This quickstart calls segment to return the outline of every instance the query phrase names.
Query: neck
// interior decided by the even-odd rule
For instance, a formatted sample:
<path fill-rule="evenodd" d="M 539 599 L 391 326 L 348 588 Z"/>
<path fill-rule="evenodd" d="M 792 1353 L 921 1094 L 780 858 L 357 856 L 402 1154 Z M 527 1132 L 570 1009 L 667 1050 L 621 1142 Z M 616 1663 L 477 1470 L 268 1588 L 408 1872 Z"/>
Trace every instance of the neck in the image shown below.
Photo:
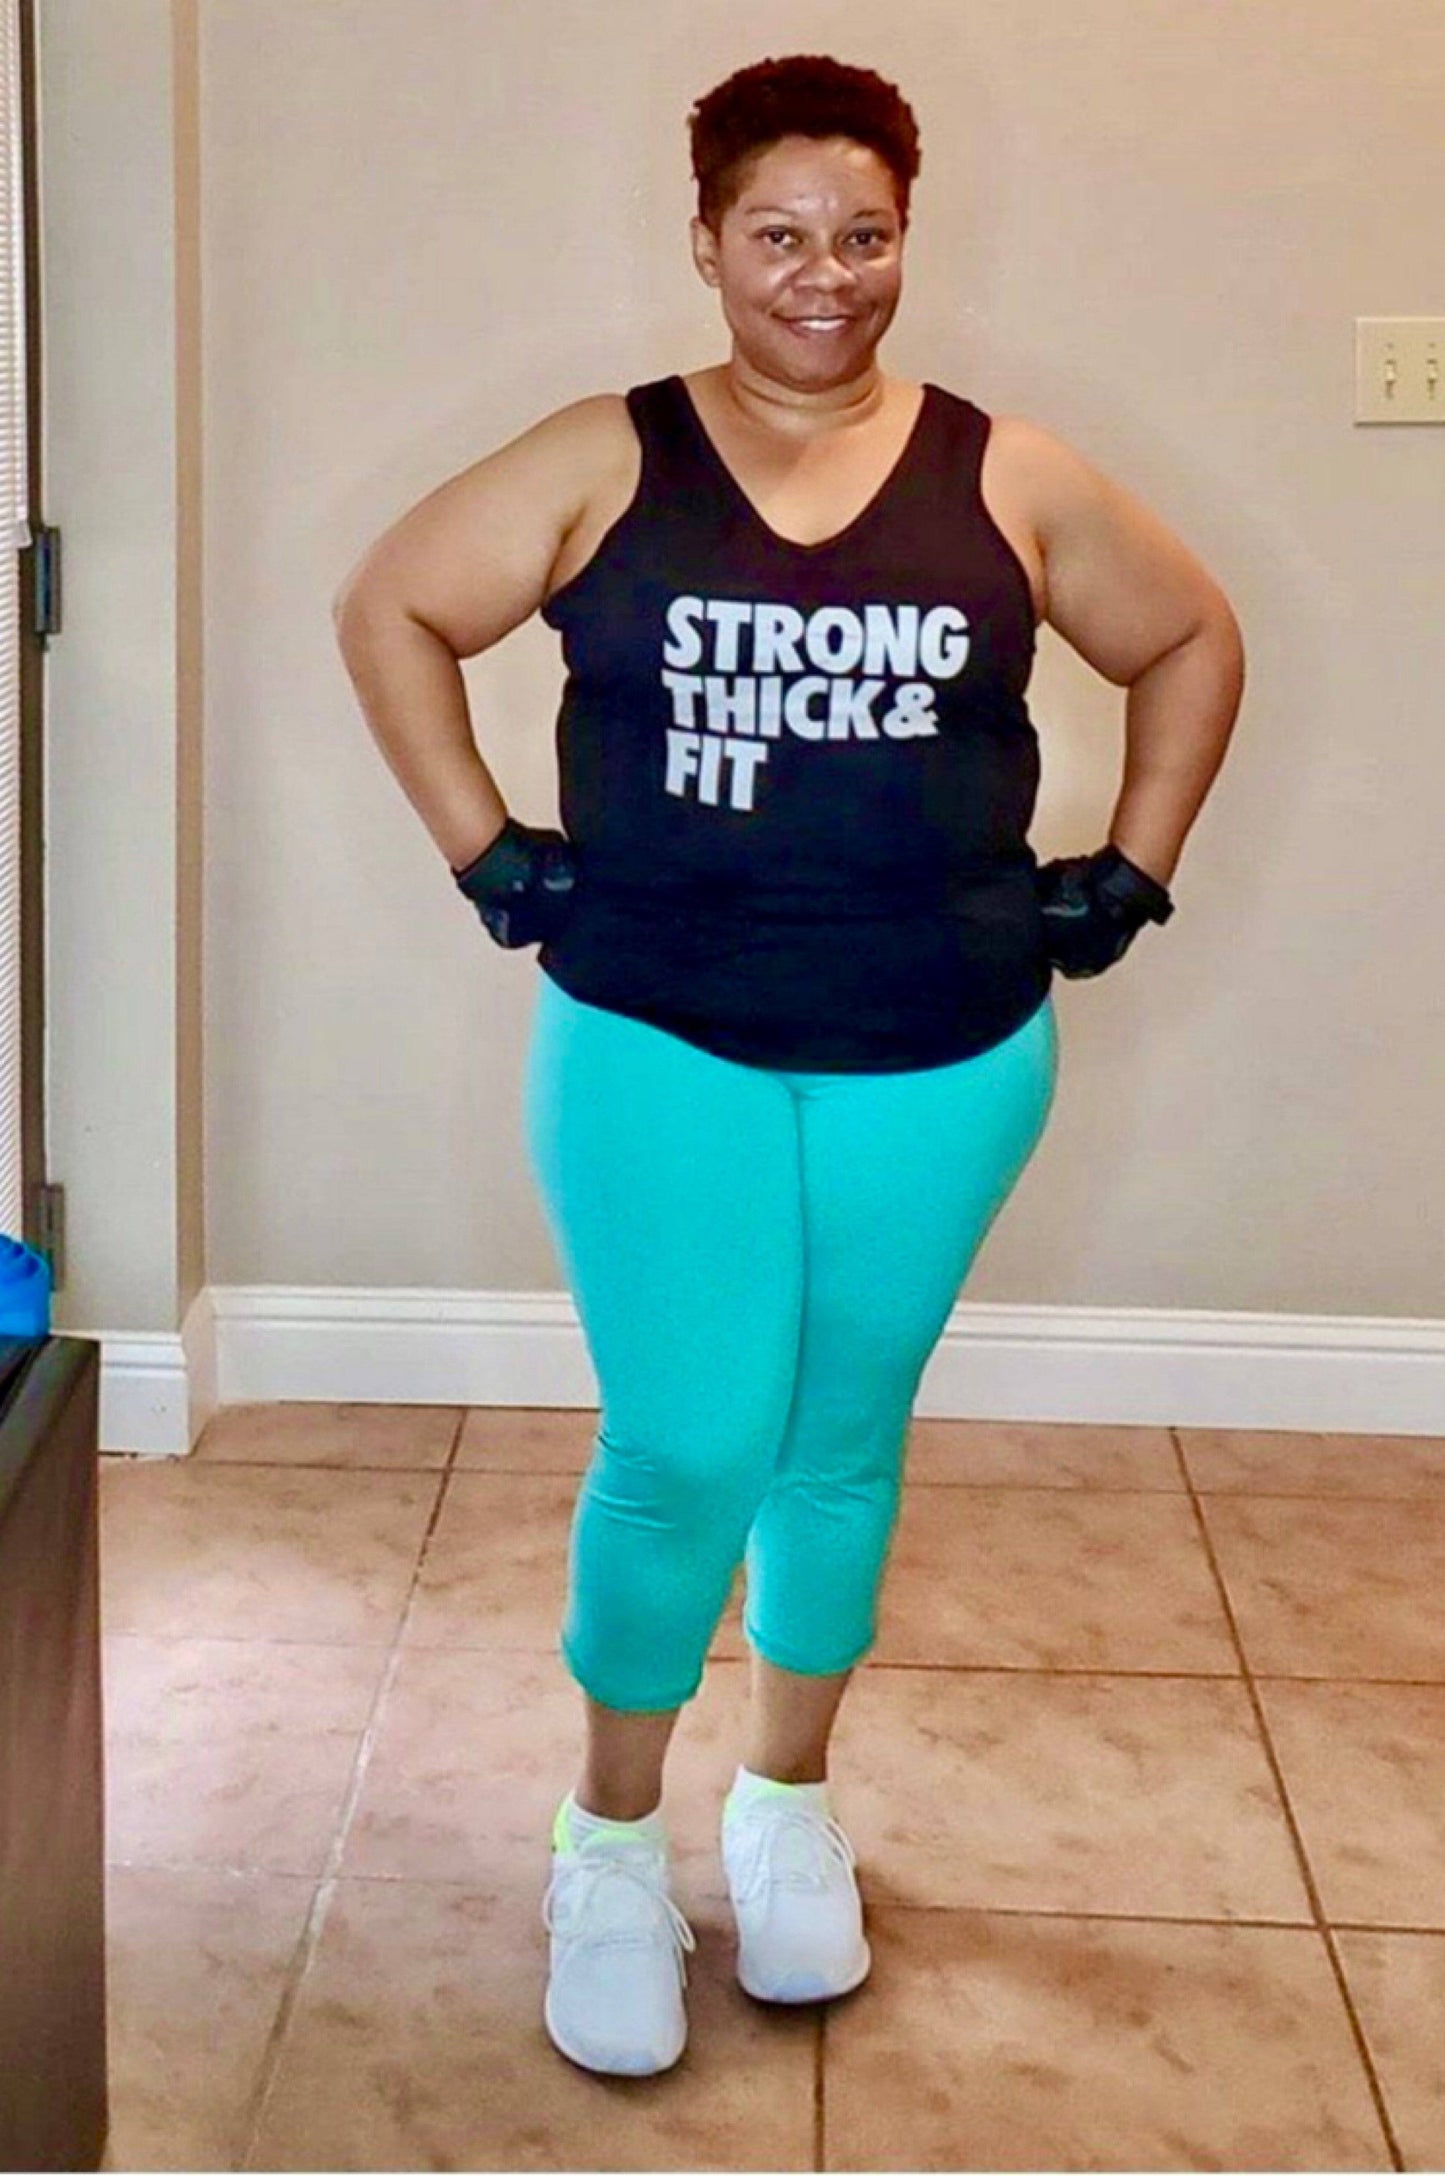
<path fill-rule="evenodd" d="M 721 367 L 721 388 L 730 405 L 747 421 L 780 432 L 802 434 L 865 423 L 885 405 L 888 385 L 873 356 L 864 369 L 842 384 L 816 389 L 788 385 L 756 369 L 735 348 L 727 364 Z"/>

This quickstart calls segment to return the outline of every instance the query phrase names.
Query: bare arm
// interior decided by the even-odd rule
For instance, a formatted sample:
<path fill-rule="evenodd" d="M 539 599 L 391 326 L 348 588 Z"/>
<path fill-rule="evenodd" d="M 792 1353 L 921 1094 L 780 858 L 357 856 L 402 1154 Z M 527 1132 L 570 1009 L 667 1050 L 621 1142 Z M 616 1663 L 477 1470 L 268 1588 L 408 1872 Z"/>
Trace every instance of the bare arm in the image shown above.
<path fill-rule="evenodd" d="M 616 396 L 602 395 L 564 408 L 425 496 L 369 548 L 345 581 L 331 607 L 338 645 L 372 735 L 438 848 L 455 871 L 475 860 L 501 831 L 508 812 L 474 740 L 460 661 L 490 646 L 539 608 L 566 537 L 588 502 L 606 446 L 605 423 Z"/>
<path fill-rule="evenodd" d="M 1222 764 L 1241 703 L 1246 670 L 1242 635 L 1230 603 L 1214 577 L 1154 513 L 1050 433 L 1025 423 L 1019 431 L 1046 568 L 1049 622 L 1105 679 L 1127 687 L 1125 773 L 1109 832 L 1110 843 L 1167 887 L 1193 823 Z"/>
<path fill-rule="evenodd" d="M 354 605 L 345 618 L 337 616 L 337 635 L 346 666 L 370 730 L 388 764 L 451 869 L 462 870 L 491 844 L 502 830 L 509 812 L 474 739 L 463 676 L 457 658 L 445 641 L 397 607 L 378 608 L 364 616 Z"/>

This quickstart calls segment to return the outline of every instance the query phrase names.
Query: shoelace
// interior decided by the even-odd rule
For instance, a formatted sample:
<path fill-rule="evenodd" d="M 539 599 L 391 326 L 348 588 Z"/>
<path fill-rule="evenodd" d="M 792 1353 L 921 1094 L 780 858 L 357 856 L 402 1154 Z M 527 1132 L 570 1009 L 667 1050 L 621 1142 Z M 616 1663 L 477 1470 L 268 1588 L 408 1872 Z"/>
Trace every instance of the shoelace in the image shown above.
<path fill-rule="evenodd" d="M 847 1868 L 856 1867 L 856 1853 L 850 1839 L 835 1817 L 822 1815 L 799 1807 L 768 1807 L 765 1820 L 756 1823 L 762 1834 L 762 1846 L 744 1875 L 737 1902 L 749 1901 L 769 1878 L 775 1878 L 779 1885 L 821 1890 L 828 1885 L 830 1874 L 827 1858 Z M 772 1857 L 784 1833 L 804 1834 L 816 1848 L 811 1867 L 773 1874 Z M 746 1822 L 748 1814 L 733 1814 L 733 1821 Z"/>
<path fill-rule="evenodd" d="M 687 1952 L 696 1951 L 696 1936 L 674 1899 L 667 1893 L 663 1871 L 656 1861 L 644 1862 L 639 1857 L 583 1852 L 560 1862 L 565 1868 L 564 1881 L 570 1891 L 585 1869 L 593 1880 L 586 1896 L 595 1893 L 595 1884 L 608 1874 L 618 1875 L 642 1887 L 651 1901 L 662 1905 L 676 1942 Z M 650 1946 L 656 1937 L 651 1930 L 613 1934 L 595 1938 L 601 1947 Z M 544 1900 L 543 1919 L 549 1932 L 553 1931 L 561 1893 L 561 1885 L 550 1886 Z M 579 1920 L 586 1907 L 586 1897 L 578 1908 Z M 680 1966 L 686 1981 L 686 1966 Z"/>

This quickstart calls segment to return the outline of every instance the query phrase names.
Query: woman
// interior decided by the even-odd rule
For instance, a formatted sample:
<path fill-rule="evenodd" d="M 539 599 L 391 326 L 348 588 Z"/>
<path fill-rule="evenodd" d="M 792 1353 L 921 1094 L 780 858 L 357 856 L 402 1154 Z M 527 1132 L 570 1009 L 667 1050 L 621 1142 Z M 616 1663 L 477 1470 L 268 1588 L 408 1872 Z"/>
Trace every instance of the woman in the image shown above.
<path fill-rule="evenodd" d="M 438 489 L 373 545 L 337 599 L 338 638 L 371 728 L 458 882 L 500 944 L 542 944 L 526 1089 L 527 1143 L 602 1389 L 601 1421 L 575 1510 L 562 1653 L 585 1698 L 587 1756 L 554 1824 L 546 2027 L 562 2053 L 598 2072 L 657 2072 L 683 2053 L 688 1924 L 670 1896 L 660 1793 L 667 1746 L 743 1562 L 754 1701 L 751 1738 L 722 1816 L 743 1988 L 765 2001 L 821 2000 L 857 1986 L 870 1968 L 851 1845 L 830 1806 L 825 1754 L 843 1690 L 871 1644 L 915 1388 L 978 1249 L 1041 1138 L 1059 1062 L 1050 976 L 1099 973 L 1171 905 L 1166 886 L 1237 704 L 1238 628 L 1217 584 L 1165 527 L 1042 429 L 881 371 L 876 350 L 898 307 L 918 131 L 899 91 L 870 71 L 802 55 L 744 69 L 698 102 L 689 124 L 699 197 L 692 253 L 732 332 L 727 362 L 569 405 Z M 1023 695 L 1042 618 L 1120 685 L 1202 637 L 1214 728 L 1169 769 L 1131 763 L 1107 848 L 1039 870 L 1026 839 L 1038 781 L 1038 747 Z M 473 744 L 459 666 L 537 611 L 561 634 L 569 673 L 558 728 L 563 833 L 512 819 Z"/>

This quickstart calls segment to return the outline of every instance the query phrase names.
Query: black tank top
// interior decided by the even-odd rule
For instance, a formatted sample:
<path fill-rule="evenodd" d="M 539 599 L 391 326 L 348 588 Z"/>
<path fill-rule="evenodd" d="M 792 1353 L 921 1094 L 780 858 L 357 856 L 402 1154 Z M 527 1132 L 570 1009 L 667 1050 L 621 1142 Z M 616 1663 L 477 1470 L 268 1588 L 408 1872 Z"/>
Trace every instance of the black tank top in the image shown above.
<path fill-rule="evenodd" d="M 576 999 L 659 1026 L 705 1050 L 749 1065 L 826 1072 L 890 1072 L 950 1063 L 1001 1042 L 1041 1006 L 1052 981 L 1028 838 L 1039 778 L 1038 741 L 1024 701 L 1036 640 L 1026 571 L 984 506 L 978 480 L 991 418 L 974 404 L 930 382 L 906 447 L 872 502 L 840 532 L 817 545 L 785 541 L 762 520 L 714 447 L 681 376 L 631 387 L 625 397 L 643 449 L 639 488 L 586 565 L 544 604 L 540 617 L 561 634 L 567 677 L 557 722 L 560 812 L 578 867 L 570 919 L 539 951 L 540 968 Z"/>

